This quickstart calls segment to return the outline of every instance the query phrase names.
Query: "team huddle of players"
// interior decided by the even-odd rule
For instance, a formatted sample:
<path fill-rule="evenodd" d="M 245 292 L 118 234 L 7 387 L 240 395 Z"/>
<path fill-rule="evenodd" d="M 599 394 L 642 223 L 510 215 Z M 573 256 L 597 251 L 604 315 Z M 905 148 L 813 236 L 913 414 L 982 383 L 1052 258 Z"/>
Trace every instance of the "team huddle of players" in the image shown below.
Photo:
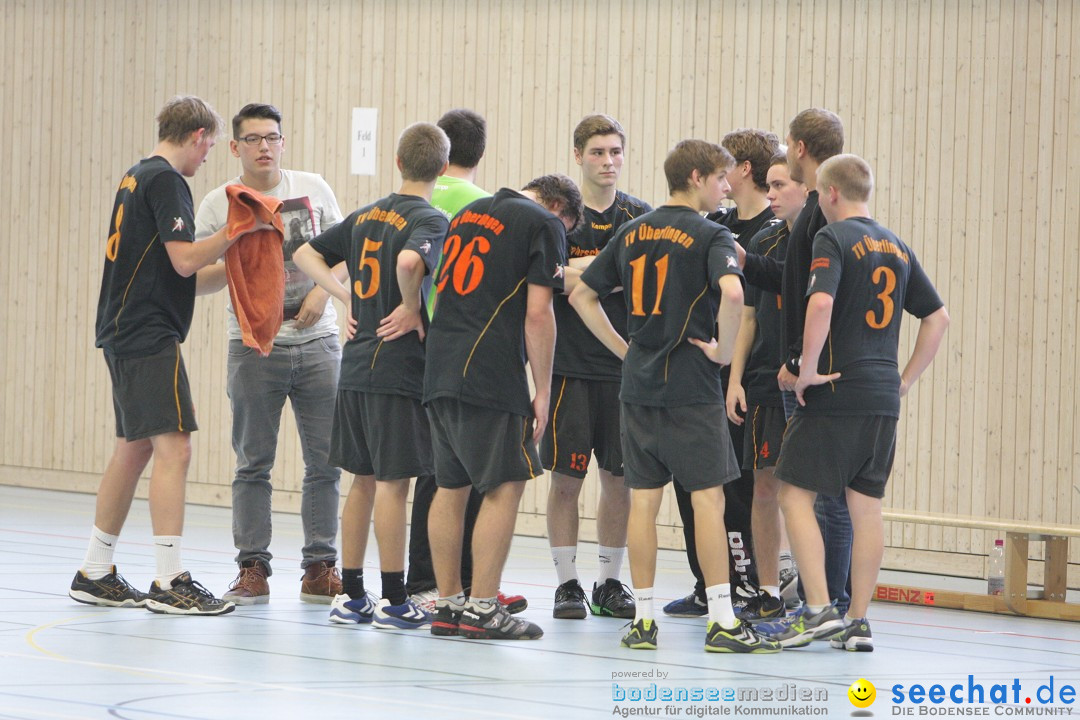
<path fill-rule="evenodd" d="M 817 108 L 799 112 L 788 127 L 786 154 L 772 132 L 739 129 L 717 143 L 684 139 L 668 153 L 663 168 L 670 196 L 656 208 L 617 189 L 627 143 L 624 129 L 609 115 L 589 115 L 578 124 L 572 141 L 582 183 L 554 173 L 489 195 L 472 184 L 486 135 L 482 117 L 463 109 L 404 129 L 397 145 L 398 190 L 316 233 L 290 253 L 296 269 L 348 310 L 326 463 L 354 474 L 342 518 L 342 579 L 325 560 L 317 562 L 309 593 L 330 604 L 330 621 L 488 639 L 535 639 L 542 628 L 516 615 L 528 602 L 498 590 L 526 480 L 551 470 L 547 526 L 558 580 L 553 617 L 580 620 L 590 613 L 633 620 L 620 642 L 631 649 L 654 649 L 658 634 L 652 591 L 656 561 L 656 520 L 666 485 L 674 479 L 696 590 L 663 608 L 671 616 L 707 616 L 706 651 L 765 654 L 823 639 L 846 651 L 874 649 L 866 611 L 882 556 L 881 502 L 894 454 L 900 399 L 930 363 L 949 322 L 944 305 L 909 247 L 868 215 L 873 176 L 865 161 L 843 151 L 843 127 L 836 114 Z M 129 301 L 111 288 L 124 279 L 137 286 L 142 270 L 117 261 L 124 251 L 154 255 L 163 274 L 174 271 L 187 296 L 223 287 L 223 272 L 212 264 L 237 237 L 211 227 L 193 244 L 176 227 L 153 248 L 120 239 L 107 255 L 97 338 L 113 373 L 119 439 L 113 465 L 144 466 L 164 435 L 189 435 L 194 419 L 172 418 L 149 436 L 122 423 L 130 388 L 167 384 L 166 399 L 184 396 L 175 379 L 191 310 L 174 311 L 176 331 L 133 352 L 116 352 Z M 138 592 L 115 572 L 111 549 L 131 499 L 110 486 L 107 469 L 87 559 L 71 586 L 75 600 L 191 614 L 218 614 L 268 598 L 269 555 L 264 549 L 247 553 L 238 532 L 240 575 L 221 600 L 204 589 L 164 549 L 150 594 Z M 588 595 L 576 573 L 579 493 L 593 455 L 599 468 L 599 575 Z M 273 106 L 249 106 L 233 121 L 235 154 L 272 169 L 284 138 Z M 172 163 L 174 175 L 193 174 L 207 152 L 205 123 L 178 142 L 164 136 L 154 156 Z M 798 563 L 804 602 L 788 617 L 780 593 L 783 525 Z M 365 590 L 361 565 L 372 516 L 379 550 L 382 598 Z M 897 362 L 901 309 L 922 320 L 916 345 L 902 372 Z M 134 168 L 119 192 L 112 233 L 120 233 L 125 205 L 147 181 Z M 418 478 L 413 512 L 409 587 L 405 586 L 406 500 L 412 478 Z M 125 376 L 114 365 L 152 354 L 157 370 Z M 155 519 L 155 545 L 179 544 L 179 526 Z M 147 226 L 182 217 L 185 208 L 161 210 L 147 202 Z M 633 592 L 619 580 L 624 548 L 628 548 Z M 173 245 L 205 251 L 178 265 Z M 733 564 L 727 540 L 732 529 L 741 551 Z M 426 562 L 434 578 L 412 577 Z M 733 604 L 732 579 L 745 590 Z M 173 178 L 168 190 L 184 199 Z"/>

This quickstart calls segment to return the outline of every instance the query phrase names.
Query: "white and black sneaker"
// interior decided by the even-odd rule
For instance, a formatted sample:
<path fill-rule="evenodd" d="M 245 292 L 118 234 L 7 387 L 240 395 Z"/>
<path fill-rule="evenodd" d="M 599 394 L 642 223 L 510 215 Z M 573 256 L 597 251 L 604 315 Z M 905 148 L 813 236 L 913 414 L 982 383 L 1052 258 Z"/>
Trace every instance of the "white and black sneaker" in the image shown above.
<path fill-rule="evenodd" d="M 148 596 L 132 586 L 115 570 L 117 566 L 113 565 L 109 574 L 97 580 L 91 580 L 80 569 L 76 574 L 71 584 L 68 595 L 74 600 L 81 603 L 105 607 L 140 608 L 145 606 Z"/>
<path fill-rule="evenodd" d="M 217 598 L 199 583 L 193 580 L 189 572 L 185 571 L 172 580 L 169 588 L 163 589 L 156 580 L 152 583 L 145 607 L 152 612 L 163 614 L 192 615 L 220 615 L 234 611 L 235 603 Z"/>

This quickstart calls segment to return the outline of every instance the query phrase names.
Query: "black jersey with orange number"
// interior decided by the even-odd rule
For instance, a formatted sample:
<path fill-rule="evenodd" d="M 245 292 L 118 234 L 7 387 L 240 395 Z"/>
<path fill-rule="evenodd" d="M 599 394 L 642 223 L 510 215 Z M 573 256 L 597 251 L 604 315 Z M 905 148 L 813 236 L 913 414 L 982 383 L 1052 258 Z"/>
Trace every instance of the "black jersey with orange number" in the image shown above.
<path fill-rule="evenodd" d="M 911 250 L 894 234 L 870 218 L 853 218 L 828 225 L 815 235 L 807 296 L 823 291 L 834 298 L 830 332 L 820 357 L 819 373 L 841 372 L 841 377 L 832 383 L 808 388 L 805 394 L 806 406 L 797 407 L 796 414 L 817 415 L 882 415 L 898 417 L 900 406 L 897 356 L 902 310 L 920 318 L 925 317 L 943 306 L 943 302 Z"/>
<path fill-rule="evenodd" d="M 142 160 L 126 173 L 118 188 L 111 218 L 96 323 L 96 345 L 117 358 L 143 357 L 154 354 L 171 343 L 184 341 L 190 328 L 194 308 L 196 277 L 183 277 L 176 272 L 165 246 L 170 241 L 192 242 L 194 238 L 193 202 L 189 186 L 182 176 L 161 156 L 153 156 Z"/>
<path fill-rule="evenodd" d="M 622 362 L 591 333 L 569 303 L 566 296 L 560 294 L 555 297 L 554 306 L 558 330 L 554 358 L 554 373 L 565 376 L 593 380 L 620 381 Z M 649 204 L 617 190 L 614 203 L 602 213 L 586 206 L 584 223 L 567 237 L 569 262 L 578 257 L 595 256 L 600 252 L 623 223 L 652 210 Z M 621 336 L 626 337 L 626 303 L 622 292 L 614 292 L 602 300 L 602 306 L 615 329 Z"/>
<path fill-rule="evenodd" d="M 524 330 L 529 284 L 550 287 L 559 293 L 563 286 L 566 241 L 563 222 L 531 199 L 505 187 L 492 196 L 472 202 L 452 219 L 436 283 L 437 305 L 427 341 L 428 361 L 424 381 L 424 403 L 439 397 L 450 397 L 464 402 L 528 417 L 533 415 L 525 368 L 526 358 Z"/>
<path fill-rule="evenodd" d="M 777 382 L 777 375 L 780 369 L 782 320 L 780 295 L 764 290 L 752 285 L 747 285 L 744 297 L 745 305 L 755 307 L 756 330 L 751 351 L 743 376 L 742 384 L 745 389 L 748 404 L 766 407 L 783 407 L 782 397 Z M 789 230 L 786 223 L 778 219 L 774 219 L 755 235 L 747 245 L 747 252 L 770 258 L 781 258 L 785 256 Z"/>
<path fill-rule="evenodd" d="M 396 274 L 397 260 L 401 251 L 407 249 L 419 253 L 430 273 L 440 253 L 448 225 L 446 217 L 422 197 L 394 193 L 349 215 L 345 220 L 313 239 L 311 243 L 331 267 L 344 260 L 349 268 L 351 295 L 351 312 L 358 325 L 355 337 L 343 346 L 339 389 L 402 395 L 419 399 L 422 393 L 425 351 L 417 332 L 386 343 L 376 335 L 381 321 L 401 304 L 402 297 Z"/>
<path fill-rule="evenodd" d="M 689 337 L 707 340 L 713 337 L 720 298 L 719 279 L 728 273 L 740 277 L 734 240 L 729 230 L 708 220 L 689 207 L 663 206 L 623 225 L 612 241 L 583 274 L 582 280 L 602 298 L 622 285 L 628 306 L 629 349 L 624 361 L 620 399 L 625 403 L 663 407 L 723 403 L 720 366 L 710 361 L 702 351 L 687 341 Z"/>

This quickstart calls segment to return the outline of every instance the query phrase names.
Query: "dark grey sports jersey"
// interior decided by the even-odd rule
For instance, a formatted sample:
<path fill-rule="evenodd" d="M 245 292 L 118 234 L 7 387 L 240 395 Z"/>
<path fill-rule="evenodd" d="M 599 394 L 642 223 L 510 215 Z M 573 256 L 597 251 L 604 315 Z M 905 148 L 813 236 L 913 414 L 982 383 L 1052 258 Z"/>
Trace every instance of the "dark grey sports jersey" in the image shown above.
<path fill-rule="evenodd" d="M 582 280 L 602 298 L 622 285 L 628 308 L 628 333 L 630 346 L 623 364 L 621 400 L 626 403 L 665 407 L 723 402 L 719 366 L 709 360 L 701 350 L 686 341 L 692 337 L 707 340 L 713 336 L 720 297 L 719 280 L 725 274 L 740 275 L 734 241 L 729 230 L 710 221 L 688 207 L 663 206 L 623 225 L 582 276 Z"/>
<path fill-rule="evenodd" d="M 943 302 L 911 250 L 893 233 L 870 218 L 853 218 L 828 225 L 815 235 L 807 297 L 821 291 L 834 297 L 830 331 L 819 360 L 819 373 L 826 374 L 840 372 L 842 376 L 834 382 L 810 388 L 805 392 L 806 405 L 796 408 L 796 415 L 880 415 L 899 417 L 900 404 L 897 356 L 902 309 L 920 319 L 943 307 Z"/>

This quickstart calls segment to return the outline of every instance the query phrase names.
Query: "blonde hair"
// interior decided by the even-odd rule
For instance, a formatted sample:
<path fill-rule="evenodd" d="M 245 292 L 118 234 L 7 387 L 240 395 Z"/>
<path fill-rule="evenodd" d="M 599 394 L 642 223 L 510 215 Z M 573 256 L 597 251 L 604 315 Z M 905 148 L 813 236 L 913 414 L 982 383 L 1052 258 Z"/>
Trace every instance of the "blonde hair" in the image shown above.
<path fill-rule="evenodd" d="M 868 202 L 874 186 L 872 170 L 866 161 L 854 154 L 840 154 L 830 158 L 819 166 L 818 171 L 817 185 L 819 190 L 831 187 L 836 188 L 840 195 L 849 201 L 863 203 Z"/>

